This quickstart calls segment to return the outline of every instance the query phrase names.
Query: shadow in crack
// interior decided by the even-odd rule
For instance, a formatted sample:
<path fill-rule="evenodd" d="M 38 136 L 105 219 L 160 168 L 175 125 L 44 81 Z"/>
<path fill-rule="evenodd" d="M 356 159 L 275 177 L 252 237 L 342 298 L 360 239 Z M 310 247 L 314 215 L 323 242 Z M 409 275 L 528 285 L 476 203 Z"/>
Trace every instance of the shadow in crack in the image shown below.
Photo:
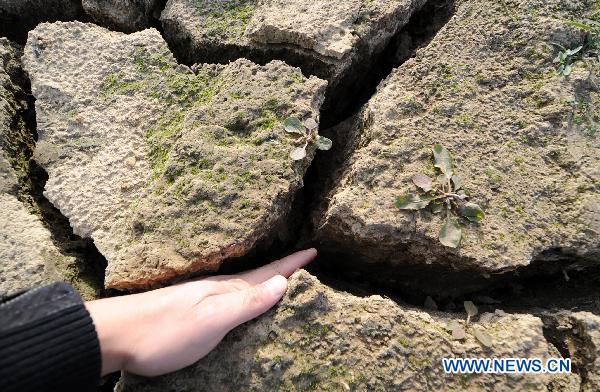
<path fill-rule="evenodd" d="M 32 160 L 30 166 L 30 177 L 32 181 L 32 187 L 29 194 L 33 208 L 51 234 L 52 241 L 63 255 L 74 257 L 74 262 L 56 266 L 62 277 L 76 288 L 87 299 L 105 295 L 103 287 L 105 269 L 107 264 L 106 259 L 101 255 L 91 239 L 84 239 L 74 234 L 67 217 L 54 207 L 43 194 L 43 190 L 48 177 L 47 173 Z"/>

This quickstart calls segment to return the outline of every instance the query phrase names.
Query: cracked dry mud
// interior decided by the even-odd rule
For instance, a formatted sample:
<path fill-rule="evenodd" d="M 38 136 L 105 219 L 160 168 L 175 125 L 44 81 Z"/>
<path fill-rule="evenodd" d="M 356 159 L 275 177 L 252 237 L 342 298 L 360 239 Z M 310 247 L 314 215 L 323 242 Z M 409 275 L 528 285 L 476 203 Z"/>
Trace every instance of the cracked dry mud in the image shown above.
<path fill-rule="evenodd" d="M 290 280 L 288 292 L 280 304 L 256 321 L 250 322 L 232 332 L 218 348 L 198 363 L 174 374 L 152 379 L 147 379 L 126 375 L 115 390 L 119 392 L 182 391 L 223 391 L 236 390 L 259 391 L 312 390 L 342 391 L 346 390 L 367 391 L 487 390 L 492 391 L 539 390 L 579 390 L 579 376 L 521 375 L 516 377 L 505 375 L 465 375 L 461 377 L 444 375 L 439 365 L 443 357 L 548 357 L 557 355 L 556 350 L 543 339 L 541 319 L 528 315 L 489 315 L 489 321 L 472 323 L 465 341 L 453 341 L 445 325 L 456 317 L 434 312 L 430 314 L 410 307 L 400 306 L 389 299 L 378 296 L 360 298 L 328 288 L 305 271 L 299 271 Z M 484 330 L 492 335 L 495 344 L 490 348 L 483 347 L 472 334 L 477 330 Z"/>
<path fill-rule="evenodd" d="M 364 81 L 354 76 L 370 71 L 385 48 L 409 21 L 410 17 L 425 4 L 425 0 L 312 0 L 228 0 L 224 1 L 204 0 L 169 0 L 160 18 L 166 39 L 178 58 L 187 63 L 201 62 L 222 62 L 242 57 L 248 58 L 259 63 L 264 63 L 274 58 L 283 60 L 292 65 L 301 67 L 305 74 L 315 75 L 329 82 L 325 110 L 344 112 L 351 103 L 347 97 L 355 94 Z"/>
<path fill-rule="evenodd" d="M 105 287 L 127 289 L 155 284 L 187 273 L 216 270 L 225 259 L 245 255 L 260 240 L 271 237 L 289 212 L 293 195 L 302 185 L 302 177 L 314 154 L 316 144 L 310 143 L 308 158 L 293 162 L 289 157 L 295 141 L 283 130 L 282 121 L 289 116 L 317 121 L 326 83 L 314 77 L 305 79 L 298 70 L 276 60 L 262 67 L 241 59 L 226 65 L 201 65 L 190 68 L 177 64 L 159 33 L 154 28 L 129 35 L 113 32 L 94 26 L 73 22 L 40 25 L 30 33 L 24 56 L 24 66 L 30 76 L 35 97 L 38 134 L 35 157 L 50 175 L 44 194 L 70 221 L 76 235 L 91 238 L 108 262 L 105 279 Z"/>
<path fill-rule="evenodd" d="M 555 51 L 552 41 L 569 48 L 579 45 L 585 33 L 562 22 L 584 16 L 591 17 L 594 10 L 591 3 L 536 2 L 519 1 L 506 8 L 503 2 L 463 2 L 458 4 L 455 15 L 427 47 L 394 71 L 379 87 L 377 92 L 353 122 L 346 123 L 337 130 L 355 140 L 333 188 L 314 217 L 315 237 L 322 248 L 335 251 L 346 266 L 351 262 L 375 278 L 387 279 L 389 285 L 415 287 L 459 293 L 487 284 L 497 275 L 540 261 L 536 267 L 549 270 L 563 267 L 565 259 L 579 267 L 594 265 L 600 260 L 599 191 L 600 145 L 594 131 L 573 121 L 574 115 L 566 100 L 573 99 L 591 104 L 595 122 L 600 95 L 597 62 L 578 67 L 568 78 L 556 77 L 551 59 Z M 399 195 L 417 191 L 410 177 L 418 173 L 435 176 L 431 147 L 438 142 L 451 151 L 455 159 L 456 172 L 473 200 L 483 206 L 487 216 L 482 224 L 464 224 L 461 246 L 455 250 L 444 246 L 436 240 L 445 215 L 426 211 L 400 211 L 393 204 Z M 443 282 L 450 279 L 458 283 L 450 287 Z"/>
<path fill-rule="evenodd" d="M 21 49 L 4 38 L 0 38 L 0 98 L 0 203 L 2 210 L 0 217 L 0 297 L 25 289 L 31 286 L 61 278 L 56 266 L 73 261 L 66 256 L 62 255 L 52 242 L 50 233 L 43 224 L 23 200 L 20 189 L 27 186 L 27 165 L 23 152 L 34 143 L 27 130 L 22 116 L 27 103 L 23 101 L 23 91 L 19 84 L 22 76 L 19 61 Z"/>
<path fill-rule="evenodd" d="M 577 60 L 569 77 L 555 75 L 558 45 L 573 49 L 584 42 L 585 32 L 569 21 L 600 20 L 598 1 L 466 0 L 281 1 L 277 0 L 139 0 L 23 2 L 0 0 L 0 35 L 27 45 L 23 48 L 4 38 L 0 39 L 0 208 L 0 295 L 54 278 L 72 282 L 88 300 L 99 294 L 98 280 L 107 288 L 142 290 L 220 268 L 246 269 L 256 257 L 264 261 L 299 243 L 315 243 L 322 254 L 313 268 L 296 273 L 282 302 L 263 316 L 232 331 L 210 356 L 183 370 L 154 380 L 123 374 L 116 391 L 339 390 L 594 391 L 600 389 L 600 191 L 600 147 L 598 143 L 599 61 Z M 442 217 L 428 211 L 402 212 L 393 205 L 399 195 L 416 190 L 409 179 L 414 173 L 435 174 L 430 147 L 441 142 L 454 155 L 456 170 L 472 199 L 483 207 L 487 216 L 479 225 L 463 223 L 463 239 L 457 250 L 442 246 L 437 239 Z M 447 357 L 571 357 L 574 371 L 571 375 L 444 375 L 440 359 Z M 290 116 L 339 125 L 319 131 L 335 140 L 332 151 L 317 153 L 310 143 L 306 159 L 294 161 L 288 156 L 297 143 L 281 124 Z M 466 329 L 466 339 L 453 339 L 447 324 L 467 318 L 457 307 L 465 298 L 478 302 L 481 312 Z M 367 79 L 382 80 L 367 104 L 351 116 L 341 115 L 364 103 L 372 88 Z M 367 281 L 368 293 L 389 294 L 395 299 L 362 293 Z"/>

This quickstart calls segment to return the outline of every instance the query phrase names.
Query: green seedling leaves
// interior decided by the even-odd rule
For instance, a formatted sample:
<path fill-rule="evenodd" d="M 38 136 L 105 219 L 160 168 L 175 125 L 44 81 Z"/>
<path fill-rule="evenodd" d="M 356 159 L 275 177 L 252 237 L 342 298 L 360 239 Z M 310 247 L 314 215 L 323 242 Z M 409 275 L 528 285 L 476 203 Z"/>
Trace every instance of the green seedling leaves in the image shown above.
<path fill-rule="evenodd" d="M 477 315 L 478 313 L 478 309 L 476 305 L 471 301 L 464 301 L 464 307 L 466 312 L 469 317 L 473 317 Z"/>
<path fill-rule="evenodd" d="M 444 327 L 447 331 L 451 331 L 461 326 L 457 320 L 451 320 L 447 322 Z"/>
<path fill-rule="evenodd" d="M 472 222 L 480 222 L 484 219 L 485 215 L 484 211 L 481 208 L 477 203 L 467 202 L 459 207 L 459 213 L 468 220 Z"/>
<path fill-rule="evenodd" d="M 580 46 L 574 49 L 570 49 L 566 51 L 566 56 L 572 56 L 578 53 L 583 47 L 584 46 Z"/>
<path fill-rule="evenodd" d="M 291 151 L 290 156 L 295 161 L 303 159 L 307 156 L 306 149 L 308 143 L 314 142 L 316 137 L 316 147 L 320 150 L 330 150 L 333 144 L 331 140 L 325 137 L 317 135 L 318 124 L 313 118 L 309 118 L 302 123 L 298 118 L 292 116 L 284 119 L 283 126 L 285 131 L 291 134 L 302 136 L 296 140 L 305 143 L 303 147 L 298 147 Z"/>
<path fill-rule="evenodd" d="M 460 323 L 456 320 L 451 320 L 445 325 L 445 329 L 451 333 L 452 335 L 453 340 L 461 340 L 465 338 L 466 334 L 465 330 Z"/>
<path fill-rule="evenodd" d="M 427 192 L 431 191 L 433 186 L 433 182 L 431 178 L 425 175 L 421 174 L 416 174 L 412 176 L 412 181 L 414 184 L 425 192 Z"/>
<path fill-rule="evenodd" d="M 448 179 L 445 174 L 439 174 L 436 179 L 438 183 L 442 185 L 446 185 L 448 181 Z"/>
<path fill-rule="evenodd" d="M 289 157 L 295 161 L 301 160 L 305 158 L 307 154 L 306 153 L 306 146 L 302 146 L 304 147 L 298 147 L 292 150 Z"/>
<path fill-rule="evenodd" d="M 452 248 L 457 248 L 460 244 L 462 232 L 461 233 L 461 228 L 457 220 L 450 217 L 448 217 L 445 221 L 439 233 L 439 240 L 442 245 Z"/>
<path fill-rule="evenodd" d="M 321 136 L 319 136 L 316 143 L 317 149 L 326 151 L 332 148 L 332 141 L 329 139 L 325 137 Z"/>
<path fill-rule="evenodd" d="M 437 201 L 433 201 L 435 202 L 431 203 L 431 212 L 435 214 L 439 214 L 440 213 L 444 210 L 444 204 Z"/>
<path fill-rule="evenodd" d="M 306 134 L 306 130 L 305 126 L 301 123 L 299 119 L 295 117 L 289 117 L 284 120 L 284 121 L 283 125 L 286 132 L 296 134 L 302 135 Z"/>
<path fill-rule="evenodd" d="M 413 175 L 410 180 L 423 193 L 417 194 L 409 193 L 398 197 L 395 203 L 396 207 L 403 210 L 420 210 L 429 206 L 429 211 L 434 214 L 444 213 L 444 222 L 439 231 L 438 238 L 442 245 L 452 248 L 458 248 L 462 238 L 462 232 L 461 223 L 465 225 L 466 221 L 478 223 L 484 219 L 485 213 L 479 205 L 469 201 L 470 197 L 469 192 L 463 188 L 463 184 L 459 176 L 454 174 L 453 159 L 449 151 L 440 144 L 435 144 L 432 149 L 434 157 L 434 165 L 441 173 L 434 180 L 429 176 L 419 173 Z M 456 216 L 461 216 L 465 218 L 460 220 Z"/>
<path fill-rule="evenodd" d="M 556 58 L 554 58 L 553 62 L 556 63 L 564 63 L 567 57 L 566 54 L 566 52 L 562 51 L 560 52 L 559 52 Z"/>
<path fill-rule="evenodd" d="M 452 178 L 453 172 L 453 165 L 452 158 L 449 152 L 446 148 L 439 144 L 435 144 L 432 150 L 433 150 L 434 157 L 435 163 L 435 167 L 439 168 L 443 174 L 445 174 L 448 179 Z"/>
<path fill-rule="evenodd" d="M 569 76 L 572 72 L 573 68 L 572 64 L 575 59 L 576 55 L 583 49 L 583 45 L 573 49 L 566 49 L 561 47 L 563 50 L 559 52 L 557 56 L 553 61 L 554 63 L 559 64 L 555 72 L 558 75 Z"/>
<path fill-rule="evenodd" d="M 402 210 L 419 210 L 428 206 L 432 199 L 432 196 L 426 195 L 406 194 L 397 198 L 395 205 L 398 208 Z"/>
<path fill-rule="evenodd" d="M 487 332 L 480 330 L 476 330 L 472 332 L 475 337 L 483 346 L 488 347 L 492 347 L 493 343 L 491 335 L 490 336 Z"/>

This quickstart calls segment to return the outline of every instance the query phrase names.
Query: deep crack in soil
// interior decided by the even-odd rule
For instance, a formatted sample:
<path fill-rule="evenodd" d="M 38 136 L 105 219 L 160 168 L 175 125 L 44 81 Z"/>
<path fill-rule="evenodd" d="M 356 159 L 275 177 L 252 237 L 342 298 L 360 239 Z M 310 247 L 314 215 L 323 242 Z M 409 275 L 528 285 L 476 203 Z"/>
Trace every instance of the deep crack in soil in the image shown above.
<path fill-rule="evenodd" d="M 23 155 L 29 162 L 27 181 L 20 182 L 19 198 L 28 208 L 32 213 L 38 216 L 51 235 L 52 242 L 63 255 L 76 258 L 74 262 L 67 265 L 56 265 L 60 275 L 78 289 L 87 300 L 104 295 L 104 274 L 107 264 L 106 260 L 94 245 L 92 240 L 82 238 L 74 234 L 69 221 L 43 194 L 48 175 L 32 158 L 33 151 L 27 146 L 23 146 Z M 21 87 L 26 93 L 27 110 L 22 114 L 27 129 L 31 134 L 32 139 L 37 141 L 37 128 L 35 112 L 35 100 L 31 93 L 30 81 L 24 77 L 19 83 Z"/>
<path fill-rule="evenodd" d="M 559 330 L 552 318 L 542 316 L 544 311 L 569 310 L 587 311 L 600 316 L 600 266 L 580 270 L 562 250 L 550 250 L 548 256 L 556 256 L 559 260 L 553 262 L 535 261 L 528 266 L 497 276 L 485 283 L 483 289 L 473 290 L 457 296 L 413 290 L 408 286 L 385 287 L 375 283 L 359 270 L 340 270 L 341 260 L 333 264 L 326 260 L 330 257 L 346 257 L 334 252 L 321 250 L 323 254 L 307 269 L 323 283 L 358 296 L 383 295 L 401 303 L 408 303 L 423 309 L 426 296 L 432 296 L 439 310 L 447 312 L 462 312 L 462 300 L 476 301 L 482 312 L 502 309 L 509 312 L 534 314 L 543 317 L 545 338 L 556 347 L 563 356 L 574 358 L 574 369 L 585 381 L 586 369 L 579 365 L 590 362 L 580 350 L 584 345 L 581 337 L 571 331 Z M 337 146 L 329 153 L 318 154 L 305 178 L 305 187 L 295 197 L 290 218 L 293 230 L 282 238 L 259 244 L 251 254 L 225 263 L 218 273 L 233 273 L 261 265 L 286 253 L 297 244 L 305 244 L 307 233 L 311 232 L 310 215 L 333 181 L 329 177 L 342 162 L 336 155 L 336 150 L 343 150 L 350 141 L 344 139 L 344 135 L 328 135 L 327 130 L 358 112 L 375 92 L 377 87 L 392 71 L 414 55 L 418 49 L 427 45 L 453 14 L 455 2 L 446 0 L 431 0 L 418 12 L 414 14 L 408 23 L 373 60 L 367 73 L 356 69 L 348 75 L 335 91 L 328 91 L 321 117 L 321 132 L 335 139 Z M 58 266 L 68 269 L 67 279 L 78 286 L 78 281 L 94 289 L 99 296 L 120 295 L 119 291 L 102 291 L 106 261 L 91 241 L 74 235 L 68 219 L 44 197 L 43 190 L 48 177 L 46 172 L 32 161 L 29 172 L 31 186 L 23 188 L 22 200 L 40 217 L 51 233 L 53 241 L 62 253 L 76 258 L 76 262 L 69 266 Z M 407 270 L 404 280 L 427 279 L 434 274 L 448 286 L 466 284 L 473 278 L 466 270 L 457 275 L 451 271 L 417 270 Z M 287 58 L 284 50 L 275 51 L 267 58 L 250 58 L 262 64 L 278 57 L 300 67 L 306 75 L 324 76 L 319 64 L 308 57 Z M 29 129 L 37 140 L 33 97 L 29 97 L 30 110 L 24 116 Z M 13 26 L 6 25 L 2 33 L 22 43 L 24 39 Z M 240 57 L 241 53 L 229 53 L 223 57 L 210 61 L 225 62 Z M 191 65 L 178 48 L 172 48 L 179 62 Z M 118 378 L 112 378 L 101 389 L 110 390 Z M 335 105 L 342 97 L 349 97 L 344 105 Z M 156 28 L 163 31 L 157 20 Z M 24 89 L 30 93 L 30 88 L 27 84 Z M 31 157 L 31 151 L 26 151 L 27 157 Z"/>
<path fill-rule="evenodd" d="M 504 309 L 517 312 L 527 312 L 531 309 L 566 309 L 579 308 L 599 314 L 600 302 L 599 295 L 600 267 L 589 268 L 584 271 L 566 271 L 572 267 L 569 259 L 564 257 L 551 265 L 536 260 L 530 265 L 503 275 L 481 289 L 456 296 L 433 295 L 441 311 L 461 311 L 458 305 L 463 299 L 490 298 L 498 300 Z M 359 111 L 375 92 L 378 85 L 396 68 L 415 55 L 417 50 L 427 45 L 453 15 L 454 2 L 446 0 L 431 0 L 412 16 L 408 24 L 393 38 L 385 49 L 377 55 L 368 75 L 352 73 L 348 76 L 352 91 L 348 96 L 352 97 L 342 111 L 329 107 L 321 113 L 321 132 L 326 133 L 329 126 L 336 125 Z M 43 190 L 48 177 L 45 171 L 32 160 L 29 173 L 32 186 L 24 190 L 25 202 L 39 214 L 51 233 L 54 242 L 63 254 L 76 257 L 75 269 L 72 273 L 73 280 L 81 279 L 104 295 L 119 295 L 117 291 L 102 291 L 102 285 L 106 260 L 90 240 L 74 235 L 68 219 L 44 197 Z M 339 163 L 334 152 L 318 154 L 306 176 L 304 190 L 295 196 L 290 221 L 295 222 L 292 232 L 284 236 L 259 243 L 249 255 L 225 263 L 218 273 L 233 273 L 257 266 L 289 252 L 311 230 L 308 217 L 324 191 L 323 187 L 324 177 L 333 172 Z M 343 271 L 324 260 L 335 253 L 325 251 L 309 269 L 322 281 L 334 287 L 359 295 L 383 294 L 391 298 L 421 307 L 425 298 L 433 293 L 386 287 L 374 283 L 358 270 L 352 271 Z M 23 116 L 31 132 L 37 139 L 33 98 L 29 96 L 31 110 Z M 438 271 L 446 281 L 460 283 L 461 279 L 469 280 L 468 273 L 462 273 L 458 278 L 448 271 Z M 299 64 L 307 75 L 315 72 L 306 65 L 311 61 L 305 59 Z M 338 97 L 346 92 L 329 92 L 327 99 L 331 101 L 331 95 Z M 234 58 L 229 55 L 221 59 L 212 59 L 217 62 L 225 62 Z M 414 279 L 415 271 L 408 271 L 406 280 Z M 344 144 L 343 135 L 336 135 L 340 142 Z M 30 92 L 28 81 L 23 90 Z M 188 63 L 185 58 L 178 57 L 180 62 Z M 560 255 L 560 250 L 548 252 Z M 161 29 L 157 20 L 156 28 Z M 350 83 L 359 79 L 360 83 Z"/>

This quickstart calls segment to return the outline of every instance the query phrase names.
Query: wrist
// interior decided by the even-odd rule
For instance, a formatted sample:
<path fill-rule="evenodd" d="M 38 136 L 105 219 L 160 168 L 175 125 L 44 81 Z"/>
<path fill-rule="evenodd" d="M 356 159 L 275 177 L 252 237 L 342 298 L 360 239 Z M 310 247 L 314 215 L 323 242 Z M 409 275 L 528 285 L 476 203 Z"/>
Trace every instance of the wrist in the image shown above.
<path fill-rule="evenodd" d="M 85 302 L 86 308 L 90 314 L 95 326 L 99 341 L 102 361 L 102 369 L 101 373 L 103 376 L 121 370 L 133 354 L 131 348 L 135 339 L 131 332 L 137 330 L 137 312 L 134 307 L 128 306 L 126 297 L 117 297 Z"/>

